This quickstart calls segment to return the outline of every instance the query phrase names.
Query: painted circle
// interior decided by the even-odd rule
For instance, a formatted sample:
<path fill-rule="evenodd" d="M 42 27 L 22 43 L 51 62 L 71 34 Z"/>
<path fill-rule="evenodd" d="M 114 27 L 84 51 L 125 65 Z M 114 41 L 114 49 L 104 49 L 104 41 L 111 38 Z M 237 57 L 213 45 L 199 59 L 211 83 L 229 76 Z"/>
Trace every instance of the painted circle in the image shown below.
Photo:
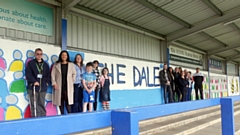
<path fill-rule="evenodd" d="M 52 94 L 50 93 L 46 93 L 45 99 L 47 100 L 45 101 L 52 101 Z"/>
<path fill-rule="evenodd" d="M 14 95 L 10 95 L 6 96 L 6 102 L 9 104 L 16 104 L 18 100 L 16 96 Z"/>
<path fill-rule="evenodd" d="M 44 53 L 42 57 L 44 61 L 48 61 L 48 56 L 45 54 Z"/>
<path fill-rule="evenodd" d="M 0 78 L 2 78 L 6 75 L 5 74 L 4 70 L 0 69 Z"/>
<path fill-rule="evenodd" d="M 23 72 L 15 72 L 14 74 L 14 78 L 17 79 L 23 78 L 24 75 Z"/>
<path fill-rule="evenodd" d="M 14 51 L 13 57 L 15 58 L 13 59 L 21 59 L 22 58 L 22 54 L 19 50 L 15 50 L 17 51 Z"/>
<path fill-rule="evenodd" d="M 0 105 L 2 102 L 2 97 L 0 97 Z"/>
<path fill-rule="evenodd" d="M 2 57 L 4 53 L 2 49 L 0 49 L 0 57 Z"/>
<path fill-rule="evenodd" d="M 30 50 L 27 52 L 27 57 L 29 58 L 30 57 L 34 57 L 34 52 Z"/>
<path fill-rule="evenodd" d="M 58 56 L 54 55 L 51 57 L 52 63 L 54 63 L 58 60 Z"/>

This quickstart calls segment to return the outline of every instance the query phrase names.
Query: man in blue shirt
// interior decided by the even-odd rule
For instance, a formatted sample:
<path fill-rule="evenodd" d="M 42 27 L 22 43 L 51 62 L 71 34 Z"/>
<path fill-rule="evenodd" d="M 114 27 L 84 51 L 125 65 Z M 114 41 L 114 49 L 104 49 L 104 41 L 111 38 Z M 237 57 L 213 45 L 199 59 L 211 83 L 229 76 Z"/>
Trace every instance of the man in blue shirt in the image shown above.
<path fill-rule="evenodd" d="M 88 103 L 89 105 L 89 112 L 92 112 L 93 109 L 94 95 L 95 94 L 94 91 L 96 87 L 96 76 L 92 73 L 93 65 L 92 63 L 87 63 L 86 67 L 86 71 L 83 75 L 82 80 L 83 78 L 83 86 L 84 88 L 83 93 L 84 101 L 83 108 L 83 112 L 86 112 Z"/>

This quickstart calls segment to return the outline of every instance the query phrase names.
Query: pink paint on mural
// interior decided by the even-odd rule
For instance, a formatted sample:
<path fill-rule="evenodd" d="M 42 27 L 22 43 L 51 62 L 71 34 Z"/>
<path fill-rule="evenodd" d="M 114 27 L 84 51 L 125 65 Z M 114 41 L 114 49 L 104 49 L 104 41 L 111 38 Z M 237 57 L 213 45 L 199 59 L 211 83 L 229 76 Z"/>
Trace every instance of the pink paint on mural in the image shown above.
<path fill-rule="evenodd" d="M 4 59 L 2 58 L 0 58 L 0 68 L 4 69 L 5 71 L 6 67 L 6 63 Z"/>
<path fill-rule="evenodd" d="M 3 121 L 4 119 L 4 109 L 2 108 L 0 108 L 0 121 Z"/>
<path fill-rule="evenodd" d="M 46 112 L 47 112 L 46 116 L 53 116 L 58 114 L 57 111 L 57 110 L 56 106 L 51 103 L 53 102 L 48 102 L 46 106 Z"/>

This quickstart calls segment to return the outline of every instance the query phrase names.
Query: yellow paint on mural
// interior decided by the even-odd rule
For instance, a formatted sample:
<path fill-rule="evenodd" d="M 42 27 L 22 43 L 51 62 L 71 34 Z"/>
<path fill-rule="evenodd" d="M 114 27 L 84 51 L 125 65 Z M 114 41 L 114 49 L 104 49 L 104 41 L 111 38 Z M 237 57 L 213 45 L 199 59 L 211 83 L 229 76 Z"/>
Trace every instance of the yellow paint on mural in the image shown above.
<path fill-rule="evenodd" d="M 228 93 L 227 92 L 223 92 L 223 97 L 227 97 L 228 95 Z"/>
<path fill-rule="evenodd" d="M 6 118 L 4 119 L 9 120 L 21 119 L 22 117 L 21 111 L 19 110 L 20 109 L 14 106 L 9 106 L 7 109 L 6 114 Z"/>
<path fill-rule="evenodd" d="M 19 71 L 23 71 L 23 66 L 24 66 L 22 61 L 18 60 L 17 60 L 13 62 L 12 63 L 10 66 L 9 70 L 14 72 Z"/>

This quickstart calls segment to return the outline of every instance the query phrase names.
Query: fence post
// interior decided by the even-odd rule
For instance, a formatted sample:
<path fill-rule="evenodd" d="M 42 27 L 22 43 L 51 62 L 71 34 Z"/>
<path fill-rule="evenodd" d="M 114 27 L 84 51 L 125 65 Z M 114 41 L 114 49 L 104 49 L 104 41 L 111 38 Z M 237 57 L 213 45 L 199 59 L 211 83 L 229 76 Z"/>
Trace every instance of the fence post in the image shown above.
<path fill-rule="evenodd" d="M 235 133 L 234 116 L 234 104 L 232 99 L 230 98 L 221 98 L 221 117 L 222 131 L 222 135 L 234 135 Z"/>
<path fill-rule="evenodd" d="M 117 111 L 112 111 L 111 117 L 112 121 L 112 135 L 137 135 L 139 134 L 138 119 L 137 112 L 132 111 L 128 110 L 115 110 Z"/>

